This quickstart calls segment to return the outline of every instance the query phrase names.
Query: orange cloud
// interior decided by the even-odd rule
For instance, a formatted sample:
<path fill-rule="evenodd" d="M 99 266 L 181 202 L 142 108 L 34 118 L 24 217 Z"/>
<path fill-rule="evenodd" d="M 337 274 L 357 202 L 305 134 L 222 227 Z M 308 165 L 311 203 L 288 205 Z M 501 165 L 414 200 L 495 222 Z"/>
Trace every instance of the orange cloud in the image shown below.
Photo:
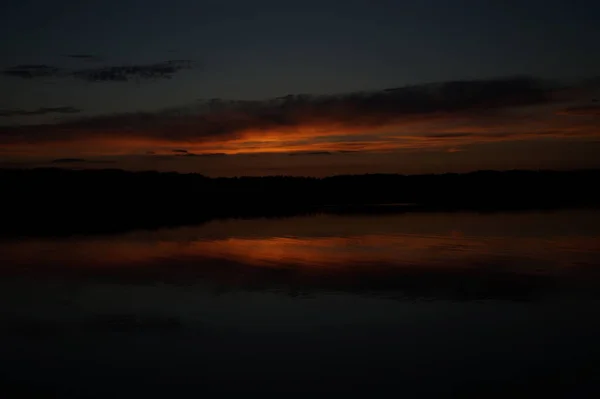
<path fill-rule="evenodd" d="M 596 137 L 600 136 L 594 107 L 564 108 L 562 102 L 566 100 L 557 95 L 563 89 L 548 86 L 534 79 L 519 77 L 478 81 L 464 81 L 389 89 L 384 91 L 322 96 L 290 96 L 264 101 L 209 101 L 193 107 L 150 113 L 131 113 L 79 118 L 54 124 L 9 126 L 0 127 L 0 153 L 16 157 L 35 156 L 61 157 L 144 154 L 173 155 L 173 150 L 183 147 L 192 154 L 215 153 L 231 154 L 250 153 L 349 151 L 379 151 L 434 148 L 443 149 L 458 148 L 464 145 L 503 141 L 527 140 L 550 137 Z"/>

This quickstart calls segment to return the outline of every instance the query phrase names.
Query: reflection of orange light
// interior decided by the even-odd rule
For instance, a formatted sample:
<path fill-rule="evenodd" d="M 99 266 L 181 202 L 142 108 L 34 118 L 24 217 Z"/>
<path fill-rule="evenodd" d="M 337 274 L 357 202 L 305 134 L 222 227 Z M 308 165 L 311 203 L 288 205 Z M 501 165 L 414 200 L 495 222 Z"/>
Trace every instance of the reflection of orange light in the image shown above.
<path fill-rule="evenodd" d="M 408 239 L 403 247 L 397 248 L 403 242 L 393 238 L 378 236 L 364 236 L 353 238 L 345 238 L 329 237 L 304 239 L 292 238 L 245 239 L 229 239 L 210 243 L 198 242 L 193 245 L 198 252 L 210 257 L 223 258 L 263 266 L 276 266 L 280 264 L 308 267 L 342 267 L 363 262 L 392 262 L 415 261 L 423 256 L 414 256 L 410 251 L 419 251 L 428 245 L 424 242 L 419 244 L 420 239 Z"/>
<path fill-rule="evenodd" d="M 310 237 L 232 238 L 216 240 L 200 240 L 188 242 L 168 241 L 147 241 L 99 239 L 90 239 L 49 241 L 22 241 L 18 243 L 0 244 L 4 269 L 38 265 L 79 268 L 98 267 L 141 267 L 158 262 L 190 262 L 201 268 L 204 263 L 213 260 L 225 260 L 258 267 L 282 267 L 343 269 L 359 267 L 371 268 L 380 265 L 393 265 L 397 267 L 467 267 L 472 259 L 493 256 L 516 256 L 520 259 L 529 259 L 517 267 L 535 267 L 535 259 L 557 266 L 570 265 L 588 258 L 595 260 L 600 238 L 588 237 L 559 237 L 554 240 L 535 238 L 518 239 L 504 238 L 474 238 L 452 234 L 441 236 L 428 236 L 406 235 L 389 236 L 371 235 L 348 237 Z"/>

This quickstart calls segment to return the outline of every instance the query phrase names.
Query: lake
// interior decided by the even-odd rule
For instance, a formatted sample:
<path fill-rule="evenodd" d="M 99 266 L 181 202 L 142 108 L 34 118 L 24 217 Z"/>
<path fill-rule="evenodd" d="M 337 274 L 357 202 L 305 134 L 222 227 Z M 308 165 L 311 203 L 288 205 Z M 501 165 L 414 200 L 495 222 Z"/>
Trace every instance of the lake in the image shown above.
<path fill-rule="evenodd" d="M 543 212 L 483 213 L 409 213 L 388 215 L 320 215 L 275 219 L 219 220 L 195 226 L 109 235 L 2 239 L 0 247 L 0 383 L 10 392 L 32 395 L 56 393 L 62 397 L 132 397 L 194 396 L 214 392 L 393 394 L 402 397 L 511 397 L 517 395 L 555 397 L 599 397 L 600 357 L 600 210 L 564 210 Z"/>

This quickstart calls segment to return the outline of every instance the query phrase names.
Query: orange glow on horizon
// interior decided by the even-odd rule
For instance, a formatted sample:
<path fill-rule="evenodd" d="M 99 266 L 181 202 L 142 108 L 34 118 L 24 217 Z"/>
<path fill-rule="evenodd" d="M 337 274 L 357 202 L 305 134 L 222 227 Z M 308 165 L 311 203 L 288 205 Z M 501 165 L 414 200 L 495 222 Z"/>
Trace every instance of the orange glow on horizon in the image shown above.
<path fill-rule="evenodd" d="M 31 156 L 60 158 L 66 157 L 146 155 L 147 151 L 159 155 L 173 155 L 173 149 L 182 149 L 195 154 L 221 153 L 230 155 L 239 154 L 340 151 L 387 151 L 413 149 L 435 149 L 446 150 L 473 144 L 553 138 L 599 138 L 600 134 L 596 118 L 554 113 L 539 115 L 507 115 L 503 117 L 456 115 L 439 113 L 425 116 L 408 116 L 400 120 L 383 123 L 368 121 L 354 125 L 342 122 L 309 122 L 299 126 L 264 129 L 251 129 L 214 135 L 203 135 L 201 130 L 195 131 L 193 125 L 162 127 L 157 130 L 113 129 L 105 132 L 94 130 L 70 131 L 67 136 L 52 138 L 52 134 L 61 131 L 57 128 L 48 132 L 48 138 L 38 142 L 31 140 L 8 142 L 0 145 L 0 150 L 5 156 L 24 157 Z M 36 134 L 40 138 L 45 136 Z"/>

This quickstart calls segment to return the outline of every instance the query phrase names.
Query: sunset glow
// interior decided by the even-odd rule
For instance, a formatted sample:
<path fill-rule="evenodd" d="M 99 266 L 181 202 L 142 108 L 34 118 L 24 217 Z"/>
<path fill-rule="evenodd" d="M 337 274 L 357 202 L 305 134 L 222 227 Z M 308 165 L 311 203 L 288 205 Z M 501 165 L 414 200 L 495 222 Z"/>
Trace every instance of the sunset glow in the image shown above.
<path fill-rule="evenodd" d="M 570 92 L 563 88 L 546 87 L 532 78 L 508 78 L 494 80 L 466 81 L 407 87 L 390 90 L 322 96 L 289 96 L 284 99 L 239 102 L 222 100 L 215 107 L 211 102 L 180 109 L 83 117 L 68 115 L 54 123 L 0 126 L 0 154 L 9 162 L 47 162 L 55 158 L 82 158 L 94 160 L 108 157 L 118 167 L 130 167 L 134 156 L 136 164 L 162 169 L 169 167 L 156 162 L 169 158 L 180 158 L 170 167 L 180 171 L 195 170 L 202 171 L 204 157 L 271 154 L 330 155 L 318 162 L 324 170 L 337 162 L 339 169 L 356 163 L 356 154 L 403 152 L 475 153 L 476 146 L 506 144 L 499 152 L 508 154 L 520 142 L 533 142 L 540 151 L 541 163 L 547 141 L 586 142 L 593 146 L 600 138 L 598 115 L 595 107 L 578 105 L 586 92 L 593 93 L 596 88 L 583 86 Z M 294 174 L 312 173 L 306 166 L 292 165 L 287 168 Z M 239 172 L 256 163 L 232 160 Z M 432 166 L 427 161 L 411 160 L 412 168 Z M 472 169 L 487 167 L 469 160 Z M 34 111 L 45 114 L 53 109 Z"/>

